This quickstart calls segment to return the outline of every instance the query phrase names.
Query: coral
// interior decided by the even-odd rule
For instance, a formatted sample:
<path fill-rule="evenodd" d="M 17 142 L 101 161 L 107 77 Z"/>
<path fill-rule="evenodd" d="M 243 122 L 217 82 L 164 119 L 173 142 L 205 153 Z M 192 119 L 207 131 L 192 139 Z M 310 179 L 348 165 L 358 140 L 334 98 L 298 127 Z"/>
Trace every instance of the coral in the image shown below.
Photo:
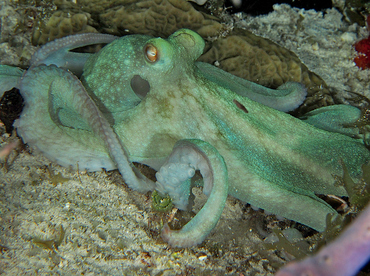
<path fill-rule="evenodd" d="M 370 67 L 370 37 L 369 37 L 359 41 L 354 44 L 354 47 L 358 54 L 354 59 L 354 61 L 358 67 L 364 70 L 365 69 L 369 69 Z M 367 18 L 367 27 L 370 33 L 370 15 L 368 15 Z"/>
<path fill-rule="evenodd" d="M 364 69 L 369 69 L 370 67 L 370 37 L 361 40 L 354 45 L 355 49 L 359 54 L 354 59 L 354 61 L 359 68 Z"/>
<path fill-rule="evenodd" d="M 40 21 L 38 26 L 35 27 L 33 35 L 33 43 L 37 45 L 38 44 L 44 44 L 57 38 L 59 38 L 73 34 L 82 33 L 97 32 L 97 30 L 91 26 L 87 24 L 90 18 L 90 14 L 84 13 L 73 14 L 57 11 L 49 19 L 46 24 Z"/>
<path fill-rule="evenodd" d="M 218 36 L 223 30 L 223 26 L 219 23 L 217 18 L 198 11 L 189 3 L 185 1 L 171 0 L 160 0 L 158 1 L 140 1 L 124 5 L 117 10 L 111 10 L 101 15 L 100 17 L 107 32 L 115 34 L 122 35 L 122 30 L 126 33 L 135 33 L 146 34 L 156 36 L 167 37 L 180 28 L 189 28 L 197 32 L 203 37 Z"/>

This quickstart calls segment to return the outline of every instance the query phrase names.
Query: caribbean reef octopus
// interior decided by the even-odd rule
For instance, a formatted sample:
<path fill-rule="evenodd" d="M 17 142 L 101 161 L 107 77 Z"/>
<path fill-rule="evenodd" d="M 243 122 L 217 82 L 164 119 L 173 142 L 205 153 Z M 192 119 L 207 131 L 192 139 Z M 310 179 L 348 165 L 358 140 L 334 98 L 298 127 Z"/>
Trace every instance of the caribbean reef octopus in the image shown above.
<path fill-rule="evenodd" d="M 58 39 L 43 46 L 32 58 L 30 68 L 26 70 L 4 65 L 0 67 L 0 82 L 4 91 L 17 87 L 25 101 L 24 110 L 15 125 L 24 142 L 40 151 L 46 156 L 60 164 L 90 171 L 118 169 L 128 186 L 133 189 L 142 192 L 157 190 L 160 195 L 169 195 L 178 209 L 187 209 L 195 172 L 200 170 L 203 180 L 203 192 L 209 197 L 204 206 L 181 230 L 173 231 L 166 224 L 162 231 L 162 239 L 176 247 L 187 247 L 200 244 L 215 226 L 220 218 L 228 194 L 260 208 L 306 225 L 320 231 L 325 230 L 327 214 L 337 214 L 332 207 L 316 195 L 328 194 L 347 196 L 344 186 L 336 185 L 345 165 L 353 179 L 358 180 L 362 176 L 361 165 L 369 162 L 370 155 L 358 130 L 343 126 L 354 122 L 361 116 L 361 111 L 355 107 L 343 105 L 326 107 L 312 111 L 300 119 L 285 113 L 299 107 L 307 93 L 300 83 L 289 82 L 273 90 L 234 76 L 212 65 L 196 61 L 204 49 L 204 40 L 196 33 L 187 29 L 179 29 L 167 39 L 156 38 L 146 35 L 128 35 L 121 38 L 100 34 L 81 34 Z M 157 170 L 155 182 L 142 175 L 132 162 L 145 164 Z M 72 49 L 98 43 L 108 44 L 97 53 L 93 54 L 73 52 Z"/>

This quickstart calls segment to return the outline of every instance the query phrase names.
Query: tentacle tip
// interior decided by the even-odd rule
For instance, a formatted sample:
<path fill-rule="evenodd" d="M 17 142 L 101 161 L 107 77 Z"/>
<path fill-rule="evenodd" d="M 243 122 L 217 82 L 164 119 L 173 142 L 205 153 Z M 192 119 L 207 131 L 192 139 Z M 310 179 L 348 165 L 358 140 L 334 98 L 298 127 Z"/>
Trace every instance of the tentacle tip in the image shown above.
<path fill-rule="evenodd" d="M 170 245 L 171 247 L 184 248 L 190 247 L 198 245 L 202 243 L 204 239 L 193 239 L 190 237 L 186 237 L 183 232 L 182 234 L 180 230 L 171 230 L 168 224 L 166 223 L 165 223 L 162 229 L 161 236 L 162 240 Z"/>
<path fill-rule="evenodd" d="M 167 223 L 165 223 L 162 229 L 161 233 L 161 237 L 163 240 L 164 241 L 168 243 L 169 241 L 170 235 L 172 231 Z"/>
<path fill-rule="evenodd" d="M 174 233 L 179 232 L 175 230 L 171 230 L 168 224 L 166 222 L 163 227 L 161 232 L 161 236 L 162 240 L 170 245 L 170 246 L 175 247 L 181 247 L 177 240 L 173 237 L 177 235 Z"/>

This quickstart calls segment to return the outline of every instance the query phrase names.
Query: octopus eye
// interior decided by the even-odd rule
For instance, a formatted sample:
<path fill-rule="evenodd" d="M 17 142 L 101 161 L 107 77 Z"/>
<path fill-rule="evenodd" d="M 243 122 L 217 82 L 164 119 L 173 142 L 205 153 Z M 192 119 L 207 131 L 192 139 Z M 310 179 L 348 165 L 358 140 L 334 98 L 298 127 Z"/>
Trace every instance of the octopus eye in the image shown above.
<path fill-rule="evenodd" d="M 158 57 L 158 52 L 157 48 L 153 45 L 151 44 L 147 44 L 144 49 L 145 55 L 148 61 L 153 63 L 157 61 Z"/>

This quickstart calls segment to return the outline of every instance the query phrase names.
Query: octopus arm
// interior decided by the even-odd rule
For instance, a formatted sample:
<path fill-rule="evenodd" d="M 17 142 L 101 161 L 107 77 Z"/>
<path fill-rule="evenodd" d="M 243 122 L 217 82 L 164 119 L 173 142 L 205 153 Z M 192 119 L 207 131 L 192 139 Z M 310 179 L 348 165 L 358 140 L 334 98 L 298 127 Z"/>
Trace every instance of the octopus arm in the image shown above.
<path fill-rule="evenodd" d="M 268 88 L 233 75 L 207 63 L 200 62 L 196 62 L 196 65 L 200 71 L 200 74 L 209 80 L 242 96 L 247 97 L 252 100 L 281 111 L 286 112 L 294 110 L 303 103 L 307 94 L 305 87 L 301 84 L 296 82 L 288 82 L 278 87 L 276 90 Z"/>
<path fill-rule="evenodd" d="M 23 70 L 19 68 L 6 65 L 0 65 L 0 88 L 1 86 L 0 93 L 0 97 L 2 97 L 3 93 L 13 88 L 13 87 L 18 88 L 19 88 L 19 83 L 24 71 Z"/>
<path fill-rule="evenodd" d="M 162 230 L 162 239 L 174 247 L 188 247 L 200 244 L 216 225 L 223 211 L 228 193 L 228 175 L 225 162 L 223 158 L 214 147 L 208 143 L 201 140 L 192 139 L 190 140 L 181 140 L 177 142 L 167 162 L 165 163 L 157 174 L 157 190 L 163 194 L 169 194 L 176 206 L 182 208 L 186 207 L 190 190 L 190 181 L 185 181 L 193 176 L 195 171 L 199 170 L 202 175 L 204 183 L 203 191 L 209 198 L 203 207 L 192 220 L 185 225 L 181 230 L 171 230 L 167 223 Z"/>
<path fill-rule="evenodd" d="M 343 134 L 351 137 L 360 138 L 358 128 L 350 127 L 351 125 L 354 126 L 356 122 L 361 116 L 361 110 L 354 106 L 346 105 L 340 104 L 342 105 L 335 105 L 324 107 L 319 108 L 309 112 L 300 118 L 301 120 L 316 127 L 330 132 L 334 132 Z"/>
<path fill-rule="evenodd" d="M 41 151 L 49 158 L 64 166 L 72 166 L 93 171 L 103 168 L 108 170 L 118 168 L 128 186 L 141 192 L 150 190 L 154 188 L 154 183 L 140 174 L 128 160 L 126 151 L 108 122 L 92 100 L 79 80 L 71 73 L 53 65 L 49 66 L 41 65 L 27 71 L 20 84 L 20 91 L 26 103 L 22 116 L 16 123 L 18 131 L 25 142 Z"/>
<path fill-rule="evenodd" d="M 92 54 L 87 53 L 83 53 L 73 52 L 71 50 L 82 47 L 90 45 L 99 44 L 107 44 L 111 42 L 117 38 L 116 36 L 106 34 L 88 33 L 72 35 L 66 37 L 60 38 L 48 43 L 40 48 L 33 56 L 31 60 L 31 67 L 37 66 L 41 64 L 49 65 L 53 64 L 63 68 L 71 70 L 75 75 L 80 76 L 82 72 L 84 65 L 87 60 Z"/>

